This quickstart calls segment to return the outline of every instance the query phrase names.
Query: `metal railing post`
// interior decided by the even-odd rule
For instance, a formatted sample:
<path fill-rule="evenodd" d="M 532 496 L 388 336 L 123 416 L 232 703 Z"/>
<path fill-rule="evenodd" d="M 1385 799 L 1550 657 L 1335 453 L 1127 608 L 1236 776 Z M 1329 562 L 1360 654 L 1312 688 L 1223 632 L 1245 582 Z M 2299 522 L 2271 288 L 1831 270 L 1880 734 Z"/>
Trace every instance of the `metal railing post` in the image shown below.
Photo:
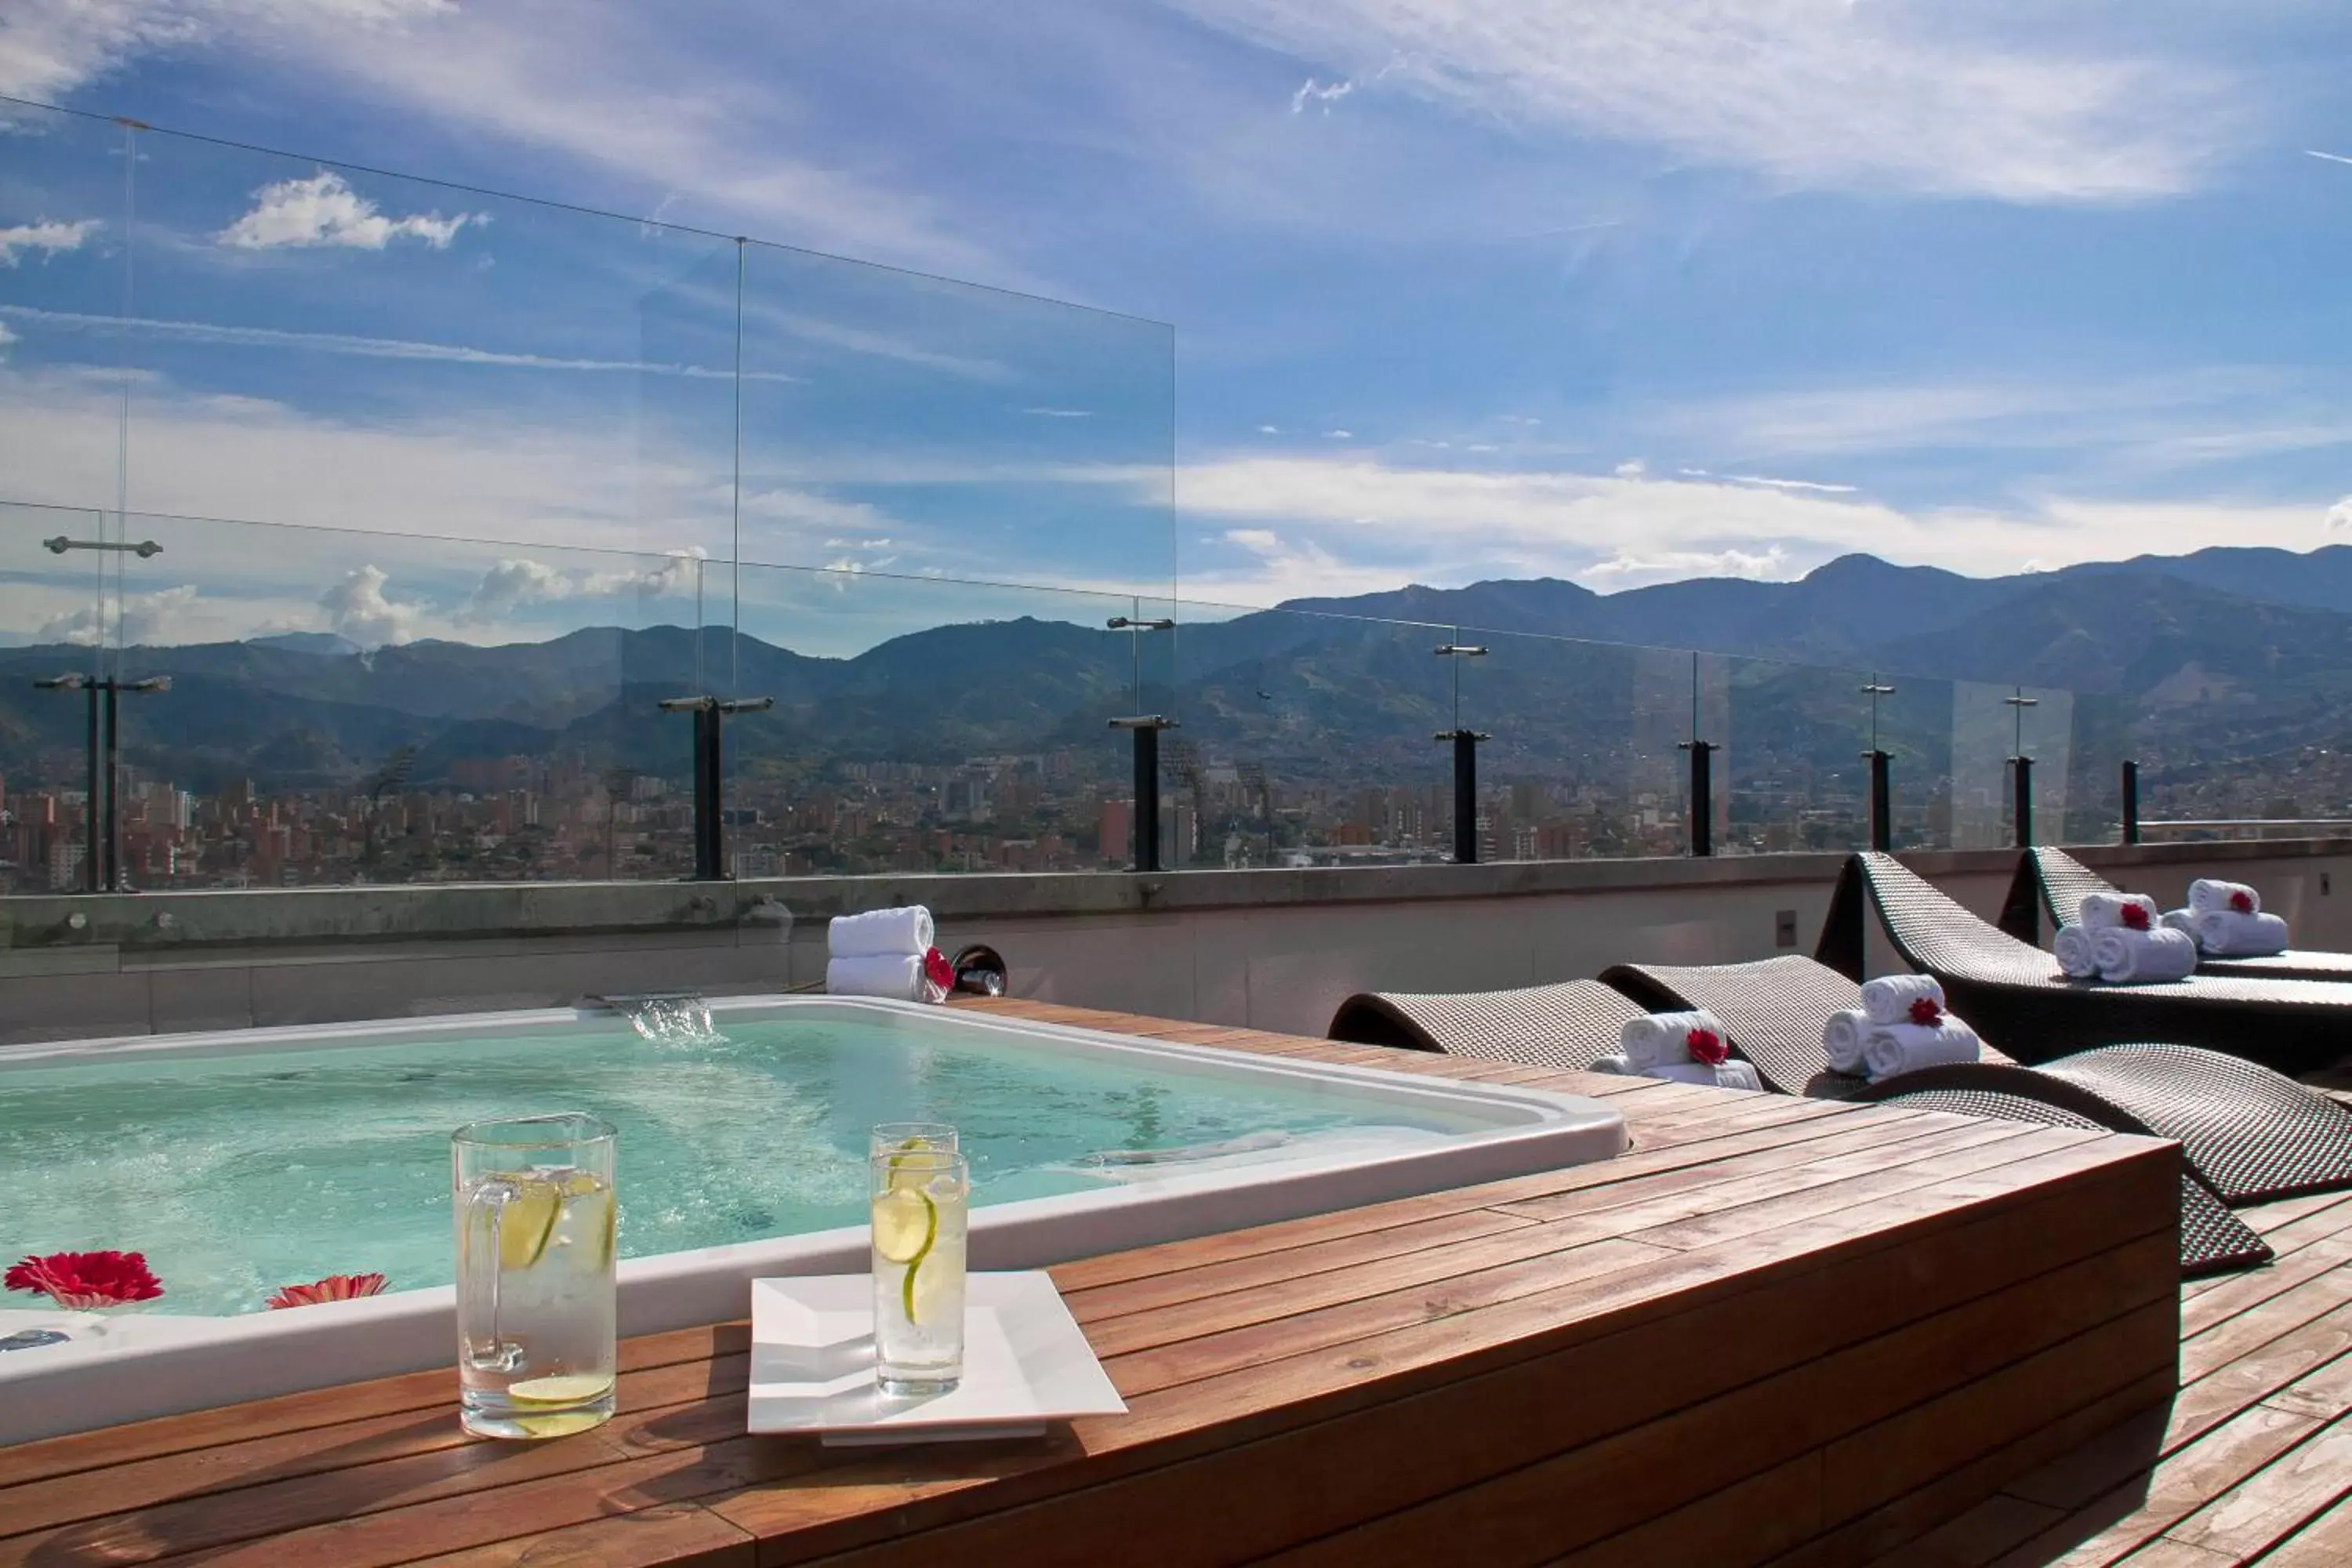
<path fill-rule="evenodd" d="M 2013 801 L 2012 805 L 2016 847 L 2030 847 L 2033 842 L 2032 805 L 2032 758 L 2021 754 L 2009 759 L 2012 771 Z"/>
<path fill-rule="evenodd" d="M 1454 861 L 1458 864 L 1476 864 L 1481 858 L 1477 825 L 1476 745 L 1491 737 L 1481 732 L 1465 729 L 1435 732 L 1433 740 L 1452 742 L 1454 749 Z"/>
<path fill-rule="evenodd" d="M 1689 797 L 1689 853 L 1696 858 L 1712 857 L 1712 816 L 1711 754 L 1717 748 L 1714 743 L 1696 740 L 1680 743 L 1680 748 L 1690 752 Z"/>
<path fill-rule="evenodd" d="M 725 863 L 724 831 L 723 721 L 730 714 L 772 709 L 772 697 L 725 700 L 707 694 L 694 697 L 663 700 L 659 705 L 664 711 L 686 711 L 693 714 L 694 824 L 695 864 L 691 880 L 730 880 Z"/>
<path fill-rule="evenodd" d="M 1890 753 L 1874 749 L 1863 754 L 1869 764 L 1869 842 L 1874 852 L 1888 853 L 1892 851 L 1891 790 Z"/>
<path fill-rule="evenodd" d="M 1108 721 L 1111 728 L 1130 730 L 1133 737 L 1133 785 L 1135 794 L 1132 826 L 1133 870 L 1141 873 L 1160 871 L 1159 793 L 1159 736 L 1161 730 L 1180 727 L 1175 720 L 1157 714 L 1116 718 Z"/>
<path fill-rule="evenodd" d="M 2136 761 L 2126 759 L 2120 763 L 2121 839 L 2125 845 L 2135 845 L 2141 842 L 2138 790 L 2138 766 Z"/>

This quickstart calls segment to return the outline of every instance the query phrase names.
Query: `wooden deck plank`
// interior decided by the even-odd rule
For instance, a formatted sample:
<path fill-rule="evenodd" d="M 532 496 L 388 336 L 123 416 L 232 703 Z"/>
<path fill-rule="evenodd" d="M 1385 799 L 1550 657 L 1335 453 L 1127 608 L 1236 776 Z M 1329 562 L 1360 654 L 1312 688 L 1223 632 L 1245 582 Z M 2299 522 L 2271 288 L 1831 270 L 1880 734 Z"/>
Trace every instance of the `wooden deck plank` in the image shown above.
<path fill-rule="evenodd" d="M 2339 1424 L 2326 1428 L 2222 1493 L 2164 1531 L 2166 1537 L 2239 1561 L 2250 1561 L 2352 1492 L 2352 1427 Z"/>

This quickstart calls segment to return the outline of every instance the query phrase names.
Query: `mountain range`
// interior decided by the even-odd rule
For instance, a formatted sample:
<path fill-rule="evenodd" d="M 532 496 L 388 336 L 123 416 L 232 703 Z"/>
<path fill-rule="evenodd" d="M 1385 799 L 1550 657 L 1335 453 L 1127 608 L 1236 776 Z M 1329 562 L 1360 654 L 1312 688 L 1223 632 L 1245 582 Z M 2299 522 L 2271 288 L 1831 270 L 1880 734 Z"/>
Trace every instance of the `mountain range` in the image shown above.
<path fill-rule="evenodd" d="M 1700 578 L 1605 595 L 1552 578 L 1300 601 L 1160 637 L 1031 619 L 941 626 L 895 637 L 849 658 L 815 658 L 721 629 L 586 627 L 546 641 L 489 646 L 428 640 L 363 652 L 324 633 L 133 650 L 124 673 L 171 675 L 171 693 L 122 700 L 126 757 L 200 790 L 242 775 L 268 787 L 347 785 L 409 747 L 412 779 L 430 784 L 465 757 L 572 754 L 588 765 L 683 773 L 688 722 L 656 704 L 705 684 L 776 698 L 773 712 L 739 720 L 729 733 L 738 765 L 802 775 L 836 761 L 957 762 L 976 755 L 1072 748 L 1115 774 L 1123 749 L 1106 721 L 1134 710 L 1171 712 L 1203 754 L 1262 759 L 1269 770 L 1347 783 L 1429 765 L 1433 733 L 1466 724 L 1495 734 L 1490 766 L 1559 778 L 1605 771 L 1687 740 L 1694 704 L 1706 730 L 1722 701 L 1750 765 L 1850 767 L 1869 672 L 1903 689 L 1883 706 L 1882 742 L 1929 760 L 1950 755 L 1955 680 L 2070 689 L 2078 750 L 2089 746 L 2226 763 L 2310 751 L 2335 738 L 2352 684 L 2352 545 L 2308 552 L 2225 548 L 1984 580 L 1849 554 L 1790 583 Z M 82 708 L 27 681 L 87 660 L 87 649 L 56 646 L 0 649 L 0 766 L 11 782 L 78 765 Z M 1456 639 L 1487 646 L 1484 659 L 1440 660 L 1432 648 Z M 1675 648 L 1736 657 L 1697 665 Z"/>

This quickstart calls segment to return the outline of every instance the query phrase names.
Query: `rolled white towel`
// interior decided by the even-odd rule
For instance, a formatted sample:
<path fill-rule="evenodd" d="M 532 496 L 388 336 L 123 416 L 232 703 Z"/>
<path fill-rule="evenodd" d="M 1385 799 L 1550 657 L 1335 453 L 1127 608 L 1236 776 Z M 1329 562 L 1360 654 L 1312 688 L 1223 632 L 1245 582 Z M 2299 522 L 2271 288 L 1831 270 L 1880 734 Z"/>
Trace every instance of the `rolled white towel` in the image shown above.
<path fill-rule="evenodd" d="M 1714 1065 L 1695 1061 L 1659 1065 L 1635 1074 L 1670 1081 L 1761 1092 L 1763 1088 L 1760 1079 L 1752 1064 L 1742 1061 L 1727 1061 Z"/>
<path fill-rule="evenodd" d="M 2160 912 L 2154 899 L 2145 894 L 2116 893 L 2089 893 L 2081 900 L 2078 910 L 2078 922 L 2094 932 L 2112 929 L 2153 929 L 2159 921 Z M 2137 922 L 2127 920 L 2123 912 L 2127 909 L 2137 909 L 2143 918 Z"/>
<path fill-rule="evenodd" d="M 1710 1033 L 1719 1041 L 1728 1042 L 1721 1023 L 1704 1009 L 1644 1015 L 1626 1022 L 1621 1029 L 1621 1052 L 1635 1073 L 1643 1073 L 1656 1066 L 1695 1061 L 1688 1037 L 1696 1030 Z"/>
<path fill-rule="evenodd" d="M 2164 983 L 2182 979 L 2194 971 L 2199 956 L 2196 943 L 2185 934 L 2167 927 L 2150 931 L 2113 930 L 2097 932 L 2093 938 L 2093 954 L 2097 965 L 2098 977 L 2105 983 L 2121 984 Z"/>
<path fill-rule="evenodd" d="M 1872 1082 L 1928 1067 L 1979 1061 L 1982 1044 L 1971 1027 L 1948 1015 L 1937 1026 L 1901 1025 L 1874 1027 L 1870 1033 L 1864 1045 L 1864 1067 Z"/>
<path fill-rule="evenodd" d="M 1941 984 L 1930 974 L 1903 974 L 1880 977 L 1865 983 L 1861 989 L 1861 1006 L 1874 1026 L 1912 1022 L 1912 1004 L 1923 998 L 1932 1000 L 1939 1013 L 1948 1007 Z"/>
<path fill-rule="evenodd" d="M 829 956 L 835 959 L 882 956 L 920 955 L 936 944 L 933 917 L 925 906 L 917 905 L 867 911 L 862 914 L 833 918 L 828 928 Z"/>
<path fill-rule="evenodd" d="M 2160 924 L 2167 928 L 2180 931 L 2195 939 L 2194 921 L 2196 911 L 2186 907 L 2180 909 L 2166 911 L 2160 917 Z"/>
<path fill-rule="evenodd" d="M 2189 908 L 2197 912 L 2216 912 L 2231 910 L 2250 914 L 2261 913 L 2261 899 L 2258 891 L 2252 885 L 2213 879 L 2200 879 L 2190 882 L 2189 889 Z"/>
<path fill-rule="evenodd" d="M 826 973 L 826 991 L 831 995 L 883 997 L 914 1001 L 932 1000 L 923 955 L 869 954 L 829 960 Z"/>
<path fill-rule="evenodd" d="M 2202 952 L 2212 956 L 2269 956 L 2284 951 L 2289 944 L 2289 930 L 2283 918 L 2268 913 L 2246 914 L 2226 910 L 2194 913 L 2190 933 Z"/>
<path fill-rule="evenodd" d="M 2053 952 L 2063 973 L 2072 979 L 2086 980 L 2095 978 L 2098 972 L 2092 932 L 2078 923 L 2070 923 L 2059 928 L 2053 942 Z"/>
<path fill-rule="evenodd" d="M 1823 1042 L 1832 1070 L 1850 1076 L 1858 1075 L 1864 1071 L 1864 1046 L 1872 1025 L 1866 1013 L 1857 1007 L 1832 1013 L 1824 1025 Z"/>

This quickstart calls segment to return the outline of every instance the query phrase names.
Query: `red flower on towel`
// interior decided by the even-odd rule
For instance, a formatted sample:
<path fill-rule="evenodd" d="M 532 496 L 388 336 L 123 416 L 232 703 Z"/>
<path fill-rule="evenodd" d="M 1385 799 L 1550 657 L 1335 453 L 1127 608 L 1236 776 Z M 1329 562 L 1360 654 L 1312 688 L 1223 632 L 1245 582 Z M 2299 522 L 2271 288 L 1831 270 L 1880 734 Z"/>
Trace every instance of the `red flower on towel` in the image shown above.
<path fill-rule="evenodd" d="M 382 1293 L 387 1287 L 386 1277 L 379 1271 L 357 1275 L 332 1275 L 312 1283 L 284 1286 L 265 1304 L 269 1310 L 280 1310 L 330 1301 L 356 1299 Z"/>
<path fill-rule="evenodd" d="M 1937 1026 L 1943 1019 L 1943 1009 L 1932 996 L 1919 996 L 1909 1005 L 1908 1014 L 1911 1024 L 1929 1027 Z"/>
<path fill-rule="evenodd" d="M 1686 1033 L 1685 1045 L 1693 1060 L 1711 1066 L 1719 1065 L 1727 1058 L 1728 1047 L 1717 1034 L 1703 1027 L 1694 1027 Z"/>
<path fill-rule="evenodd" d="M 943 991 L 953 991 L 955 973 L 949 960 L 934 946 L 928 950 L 924 956 L 925 973 L 929 982 Z"/>
<path fill-rule="evenodd" d="M 2240 889 L 2231 892 L 2229 899 L 2229 907 L 2232 911 L 2244 915 L 2252 915 L 2255 911 L 2252 897 L 2245 890 Z"/>
<path fill-rule="evenodd" d="M 2149 915 L 2144 907 L 2136 903 L 2124 905 L 2119 911 L 2122 925 L 2130 930 L 2143 931 L 2149 930 L 2151 924 Z"/>
<path fill-rule="evenodd" d="M 60 1308 L 80 1310 L 127 1304 L 162 1297 L 163 1286 L 148 1268 L 142 1253 L 106 1250 L 88 1252 L 62 1252 L 43 1257 L 27 1256 L 0 1277 L 6 1289 L 46 1294 Z"/>

